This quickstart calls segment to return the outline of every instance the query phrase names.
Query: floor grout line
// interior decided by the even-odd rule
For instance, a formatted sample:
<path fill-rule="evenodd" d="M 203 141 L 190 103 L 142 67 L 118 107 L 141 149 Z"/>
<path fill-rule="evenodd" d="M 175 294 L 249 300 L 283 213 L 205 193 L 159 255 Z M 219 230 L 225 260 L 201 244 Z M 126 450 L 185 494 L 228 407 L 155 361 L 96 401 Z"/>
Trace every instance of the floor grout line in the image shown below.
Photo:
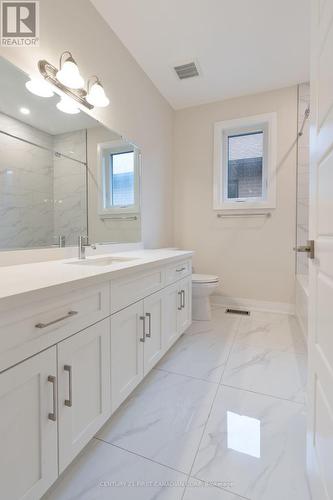
<path fill-rule="evenodd" d="M 153 369 L 155 370 L 164 372 L 175 375 L 182 376 L 192 379 L 205 382 L 210 383 L 214 385 L 219 385 L 219 382 L 217 381 L 208 380 L 203 378 L 192 376 L 194 375 L 189 375 L 173 371 L 162 368 L 154 367 Z"/>
<path fill-rule="evenodd" d="M 211 404 L 203 430 L 201 436 L 192 464 L 189 474 L 189 478 L 193 478 L 192 473 L 193 468 L 205 433 L 210 416 L 219 391 L 220 385 L 226 368 L 229 360 L 230 355 L 238 333 L 241 322 L 241 318 L 239 318 L 238 324 L 235 328 L 234 337 L 230 345 L 228 354 L 226 358 L 225 365 L 222 372 L 216 391 Z M 183 500 L 186 492 L 187 486 L 186 484 L 181 500 Z M 218 488 L 221 490 L 223 488 Z"/>
<path fill-rule="evenodd" d="M 300 406 L 306 406 L 306 402 L 302 402 L 288 399 L 277 396 L 270 394 L 242 388 L 235 386 L 223 383 L 219 383 L 220 388 L 221 387 L 227 387 L 232 389 L 246 392 L 262 396 L 268 397 L 282 401 L 283 401 L 299 405 Z"/>
<path fill-rule="evenodd" d="M 190 477 L 189 474 L 165 464 L 164 464 L 146 456 L 120 446 L 113 443 L 111 443 L 101 438 L 94 436 L 93 440 L 94 439 L 104 443 L 110 446 L 112 446 L 123 451 L 139 457 L 149 461 L 153 463 L 171 470 L 178 473 L 182 474 L 187 477 L 187 479 Z"/>

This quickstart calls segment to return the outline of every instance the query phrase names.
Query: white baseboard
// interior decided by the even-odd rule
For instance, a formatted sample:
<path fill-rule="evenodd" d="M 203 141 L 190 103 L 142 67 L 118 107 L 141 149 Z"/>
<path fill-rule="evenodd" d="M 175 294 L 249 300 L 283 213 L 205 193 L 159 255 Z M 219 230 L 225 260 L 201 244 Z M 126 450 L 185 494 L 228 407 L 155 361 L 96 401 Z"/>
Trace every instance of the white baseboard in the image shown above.
<path fill-rule="evenodd" d="M 220 295 L 212 295 L 211 300 L 211 304 L 221 305 L 225 307 L 229 307 L 244 308 L 249 309 L 255 311 L 260 311 L 278 313 L 294 315 L 295 313 L 295 304 L 267 301 L 262 301 L 240 298 L 231 297 Z"/>

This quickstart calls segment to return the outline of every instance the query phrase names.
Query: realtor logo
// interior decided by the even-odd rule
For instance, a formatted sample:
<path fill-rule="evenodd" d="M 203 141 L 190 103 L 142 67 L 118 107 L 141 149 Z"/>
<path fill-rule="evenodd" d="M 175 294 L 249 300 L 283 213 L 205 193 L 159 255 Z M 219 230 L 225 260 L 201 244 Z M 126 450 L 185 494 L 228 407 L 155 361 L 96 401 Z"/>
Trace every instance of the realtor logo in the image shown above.
<path fill-rule="evenodd" d="M 1 1 L 1 46 L 39 46 L 39 1 L 28 0 L 24 1 L 6 0 L 8 1 Z"/>

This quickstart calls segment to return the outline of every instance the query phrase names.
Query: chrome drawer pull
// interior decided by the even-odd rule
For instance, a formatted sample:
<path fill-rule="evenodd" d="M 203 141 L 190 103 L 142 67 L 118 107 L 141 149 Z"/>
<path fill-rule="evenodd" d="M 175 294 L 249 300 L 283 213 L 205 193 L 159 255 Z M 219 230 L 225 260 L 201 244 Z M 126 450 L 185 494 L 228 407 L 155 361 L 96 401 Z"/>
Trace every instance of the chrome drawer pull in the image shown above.
<path fill-rule="evenodd" d="M 56 378 L 57 377 L 49 375 L 51 376 L 48 376 L 48 382 L 52 383 L 53 387 L 53 412 L 48 414 L 48 419 L 55 422 L 56 420 Z"/>
<path fill-rule="evenodd" d="M 73 316 L 78 314 L 78 311 L 75 311 L 71 310 L 64 316 L 52 321 L 48 323 L 39 323 L 34 326 L 37 328 L 42 329 L 57 323 L 64 320 L 72 317 Z"/>
<path fill-rule="evenodd" d="M 65 406 L 70 407 L 72 407 L 72 367 L 69 365 L 64 365 L 64 370 L 68 372 L 69 378 L 69 398 L 64 401 Z"/>
<path fill-rule="evenodd" d="M 145 330 L 145 322 L 146 320 L 145 316 L 140 316 L 140 320 L 144 321 L 143 322 L 143 336 L 144 337 L 140 338 L 140 342 L 145 342 L 146 335 Z"/>
<path fill-rule="evenodd" d="M 176 272 L 181 272 L 187 269 L 185 268 L 187 267 L 183 267 L 179 269 L 176 269 Z"/>
<path fill-rule="evenodd" d="M 179 290 L 178 295 L 180 298 L 180 306 L 178 306 L 178 310 L 181 310 L 182 308 L 182 291 L 180 291 Z"/>
<path fill-rule="evenodd" d="M 151 338 L 151 313 L 146 313 L 146 317 L 148 317 L 148 333 L 146 333 L 146 337 Z"/>

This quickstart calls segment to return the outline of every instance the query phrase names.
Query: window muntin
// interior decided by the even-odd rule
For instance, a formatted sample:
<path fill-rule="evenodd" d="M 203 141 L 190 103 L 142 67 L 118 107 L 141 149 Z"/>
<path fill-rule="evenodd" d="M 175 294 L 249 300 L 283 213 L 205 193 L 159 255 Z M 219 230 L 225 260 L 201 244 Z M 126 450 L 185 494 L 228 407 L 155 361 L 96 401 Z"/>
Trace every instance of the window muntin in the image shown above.
<path fill-rule="evenodd" d="M 249 198 L 254 198 L 259 199 L 263 197 L 263 169 L 264 147 L 264 130 L 240 133 L 227 135 L 227 199 L 236 200 L 243 200 Z"/>

